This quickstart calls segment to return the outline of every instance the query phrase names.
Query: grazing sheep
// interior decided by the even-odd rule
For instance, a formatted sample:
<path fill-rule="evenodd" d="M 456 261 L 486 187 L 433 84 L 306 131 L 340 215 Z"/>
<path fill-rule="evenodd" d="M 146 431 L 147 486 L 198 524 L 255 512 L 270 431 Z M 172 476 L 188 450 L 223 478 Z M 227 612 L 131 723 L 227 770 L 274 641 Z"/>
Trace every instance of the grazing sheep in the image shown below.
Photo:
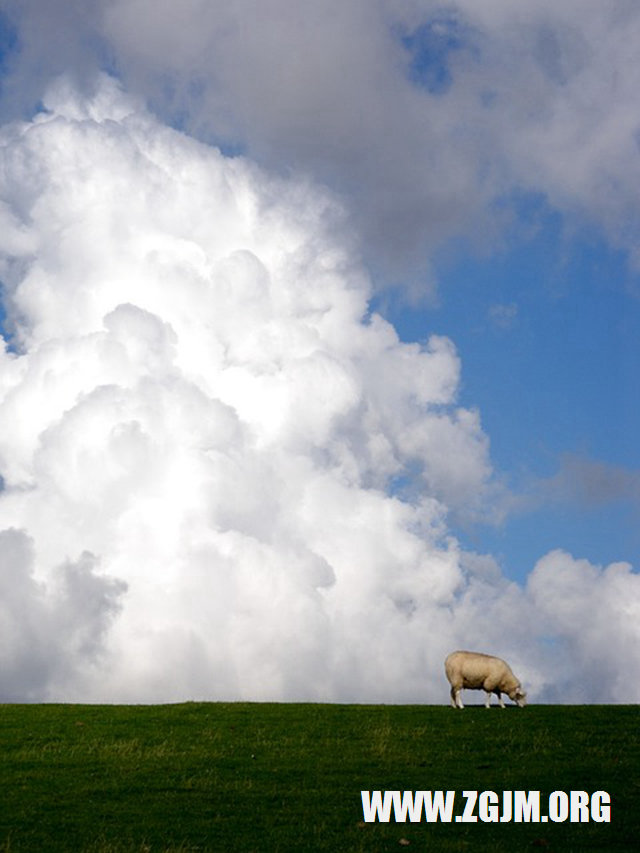
<path fill-rule="evenodd" d="M 464 706 L 461 699 L 461 689 L 484 689 L 487 694 L 485 707 L 489 709 L 492 692 L 497 695 L 501 707 L 505 708 L 501 693 L 505 693 L 520 707 L 526 707 L 526 693 L 521 689 L 521 685 L 506 662 L 500 658 L 485 654 L 466 651 L 456 651 L 448 655 L 445 661 L 445 673 L 451 685 L 451 707 L 462 709 Z"/>

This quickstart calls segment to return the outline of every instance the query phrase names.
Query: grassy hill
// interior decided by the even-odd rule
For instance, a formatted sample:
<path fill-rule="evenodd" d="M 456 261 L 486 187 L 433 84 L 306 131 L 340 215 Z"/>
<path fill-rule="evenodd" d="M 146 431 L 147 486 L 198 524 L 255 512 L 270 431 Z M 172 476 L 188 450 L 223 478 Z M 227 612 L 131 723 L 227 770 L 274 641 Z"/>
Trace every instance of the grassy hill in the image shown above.
<path fill-rule="evenodd" d="M 92 851 L 96 853 L 191 851 L 290 853 L 297 851 L 457 851 L 490 850 L 609 851 L 634 849 L 640 832 L 640 708 L 636 706 L 531 706 L 524 710 L 469 706 L 461 713 L 447 707 L 221 703 L 158 706 L 0 705 L 0 851 Z M 364 823 L 360 790 L 456 790 L 456 813 L 462 812 L 462 790 L 541 790 L 544 812 L 548 795 L 555 790 L 607 791 L 611 797 L 611 823 L 455 823 Z"/>

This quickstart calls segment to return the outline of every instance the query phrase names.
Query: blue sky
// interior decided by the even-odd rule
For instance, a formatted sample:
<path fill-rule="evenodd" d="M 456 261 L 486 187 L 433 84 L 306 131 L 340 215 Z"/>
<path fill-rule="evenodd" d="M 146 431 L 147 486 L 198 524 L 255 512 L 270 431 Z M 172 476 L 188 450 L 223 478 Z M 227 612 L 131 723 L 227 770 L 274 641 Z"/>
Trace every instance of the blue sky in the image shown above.
<path fill-rule="evenodd" d="M 0 353 L 0 578 L 11 607 L 0 610 L 5 698 L 155 701 L 200 698 L 301 699 L 329 701 L 442 701 L 443 658 L 453 647 L 482 648 L 514 661 L 536 701 L 640 701 L 640 409 L 637 374 L 640 363 L 640 112 L 638 105 L 640 9 L 622 0 L 449 1 L 339 0 L 304 5 L 290 0 L 134 0 L 0 0 L 0 273 L 5 350 Z"/>
<path fill-rule="evenodd" d="M 599 562 L 624 559 L 638 566 L 640 555 L 638 520 L 640 485 L 640 402 L 637 392 L 637 368 L 640 363 L 640 301 L 637 296 L 639 281 L 624 252 L 611 250 L 598 234 L 588 230 L 566 237 L 561 217 L 536 204 L 534 217 L 523 213 L 522 236 L 513 245 L 482 259 L 463 247 L 448 252 L 437 268 L 439 287 L 436 304 L 411 305 L 399 294 L 384 298 L 380 307 L 405 341 L 421 340 L 433 331 L 452 337 L 462 360 L 461 404 L 479 407 L 497 473 L 521 503 L 497 526 L 474 525 L 458 532 L 472 546 L 498 556 L 507 575 L 522 581 L 541 554 L 556 546 Z M 602 464 L 602 482 L 592 484 L 593 493 L 578 481 L 570 493 L 542 487 L 562 469 L 564 456 Z M 634 488 L 622 475 L 623 471 L 636 483 Z"/>

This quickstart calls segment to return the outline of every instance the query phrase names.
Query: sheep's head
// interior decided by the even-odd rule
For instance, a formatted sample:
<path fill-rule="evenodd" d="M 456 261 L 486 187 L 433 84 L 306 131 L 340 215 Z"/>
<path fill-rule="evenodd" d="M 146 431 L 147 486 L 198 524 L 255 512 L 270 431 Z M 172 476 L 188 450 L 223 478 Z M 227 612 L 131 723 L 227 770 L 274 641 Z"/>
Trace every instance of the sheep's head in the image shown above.
<path fill-rule="evenodd" d="M 527 705 L 526 699 L 527 693 L 518 686 L 515 691 L 513 696 L 509 697 L 520 707 L 523 708 Z"/>

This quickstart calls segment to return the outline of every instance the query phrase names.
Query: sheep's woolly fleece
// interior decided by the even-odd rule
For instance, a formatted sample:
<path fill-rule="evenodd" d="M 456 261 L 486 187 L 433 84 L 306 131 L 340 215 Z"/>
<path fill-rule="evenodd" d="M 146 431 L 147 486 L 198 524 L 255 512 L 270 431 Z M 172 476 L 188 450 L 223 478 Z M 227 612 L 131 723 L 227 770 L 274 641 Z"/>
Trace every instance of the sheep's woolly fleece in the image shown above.
<path fill-rule="evenodd" d="M 449 512 L 480 512 L 494 489 L 487 442 L 477 413 L 457 405 L 460 364 L 451 340 L 433 336 L 423 346 L 402 344 L 390 324 L 368 311 L 369 281 L 342 229 L 341 211 L 331 196 L 303 179 L 273 177 L 240 157 L 231 158 L 161 124 L 105 77 L 95 95 L 83 99 L 61 81 L 32 122 L 6 125 L 0 134 L 0 249 L 7 341 L 0 360 L 0 606 L 2 698 L 131 701 L 222 698 L 417 701 L 448 701 L 442 663 L 447 652 L 463 644 L 503 652 L 528 689 L 530 698 L 640 700 L 637 609 L 639 577 L 624 563 L 601 569 L 557 551 L 541 559 L 523 588 L 505 579 L 492 559 L 463 551 L 447 529 Z"/>

